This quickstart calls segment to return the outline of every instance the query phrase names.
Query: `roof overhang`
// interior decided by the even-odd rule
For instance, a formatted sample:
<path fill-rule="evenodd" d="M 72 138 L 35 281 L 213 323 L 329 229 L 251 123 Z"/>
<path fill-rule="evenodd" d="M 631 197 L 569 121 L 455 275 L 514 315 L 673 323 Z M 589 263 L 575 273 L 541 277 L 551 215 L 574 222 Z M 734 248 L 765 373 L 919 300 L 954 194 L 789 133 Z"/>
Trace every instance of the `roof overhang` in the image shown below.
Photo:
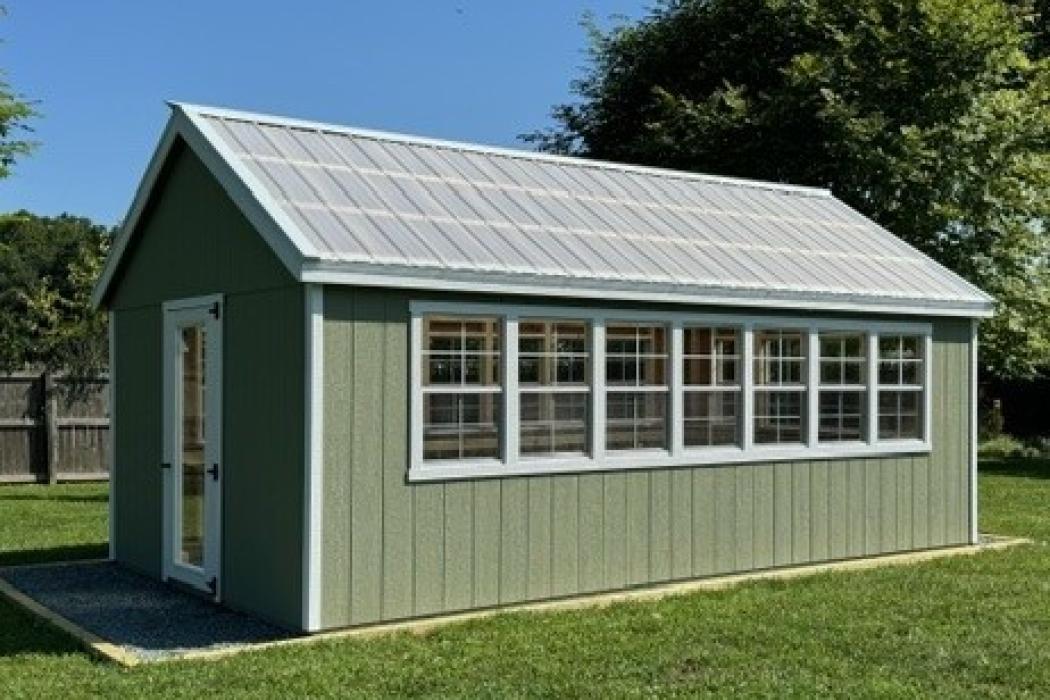
<path fill-rule="evenodd" d="M 180 139 L 195 153 L 297 281 L 306 283 L 590 299 L 875 314 L 985 318 L 994 315 L 994 300 L 973 286 L 981 300 L 939 299 L 787 289 L 774 290 L 694 285 L 670 285 L 639 280 L 586 278 L 554 274 L 516 273 L 480 270 L 456 270 L 325 259 L 265 188 L 234 153 L 230 152 L 196 107 L 171 102 L 172 113 L 144 175 L 90 298 L 95 308 L 105 303 L 122 260 L 162 177 L 165 164 Z"/>
<path fill-rule="evenodd" d="M 594 299 L 639 302 L 684 304 L 874 314 L 983 318 L 993 316 L 993 305 L 989 303 L 841 294 L 786 290 L 771 293 L 766 290 L 685 285 L 668 285 L 620 280 L 599 280 L 551 275 L 507 274 L 469 270 L 457 271 L 400 266 L 384 266 L 381 270 L 371 263 L 354 263 L 305 260 L 298 276 L 299 281 L 308 283 L 455 292 Z"/>

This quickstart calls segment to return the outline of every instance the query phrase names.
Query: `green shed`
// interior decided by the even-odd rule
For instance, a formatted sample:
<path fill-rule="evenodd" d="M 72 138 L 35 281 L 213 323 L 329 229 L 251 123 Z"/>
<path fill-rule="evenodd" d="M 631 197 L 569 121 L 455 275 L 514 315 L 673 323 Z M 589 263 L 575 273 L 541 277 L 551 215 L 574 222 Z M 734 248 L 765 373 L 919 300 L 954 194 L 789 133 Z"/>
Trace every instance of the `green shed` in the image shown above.
<path fill-rule="evenodd" d="M 452 143 L 175 103 L 172 114 L 95 290 L 94 302 L 110 311 L 113 410 L 111 557 L 132 570 L 196 589 L 224 604 L 305 632 L 574 596 L 729 573 L 964 544 L 976 541 L 975 438 L 976 322 L 993 308 L 991 298 L 822 190 Z"/>

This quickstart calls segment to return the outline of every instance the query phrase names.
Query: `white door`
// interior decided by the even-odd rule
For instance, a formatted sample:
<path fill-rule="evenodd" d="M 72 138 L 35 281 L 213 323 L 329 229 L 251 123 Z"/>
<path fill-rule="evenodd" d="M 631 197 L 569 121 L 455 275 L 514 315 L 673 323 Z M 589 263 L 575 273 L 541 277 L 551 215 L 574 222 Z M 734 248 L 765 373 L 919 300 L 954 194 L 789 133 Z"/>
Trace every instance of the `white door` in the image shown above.
<path fill-rule="evenodd" d="M 163 575 L 203 591 L 219 600 L 222 457 L 221 443 L 222 327 L 223 304 L 221 296 L 209 296 L 164 303 L 163 431 Z"/>

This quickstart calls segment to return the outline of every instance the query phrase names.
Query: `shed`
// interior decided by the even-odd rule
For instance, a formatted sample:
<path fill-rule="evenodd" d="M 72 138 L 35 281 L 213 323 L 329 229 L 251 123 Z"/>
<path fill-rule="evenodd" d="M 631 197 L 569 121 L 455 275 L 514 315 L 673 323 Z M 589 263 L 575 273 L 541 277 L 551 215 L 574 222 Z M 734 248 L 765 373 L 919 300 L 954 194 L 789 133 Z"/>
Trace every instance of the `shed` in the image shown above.
<path fill-rule="evenodd" d="M 168 123 L 95 290 L 94 302 L 110 311 L 113 412 L 111 557 L 137 571 L 195 589 L 229 606 L 308 632 L 799 564 L 964 544 L 976 540 L 975 419 L 976 322 L 993 308 L 990 297 L 822 190 L 453 143 L 175 103 Z"/>

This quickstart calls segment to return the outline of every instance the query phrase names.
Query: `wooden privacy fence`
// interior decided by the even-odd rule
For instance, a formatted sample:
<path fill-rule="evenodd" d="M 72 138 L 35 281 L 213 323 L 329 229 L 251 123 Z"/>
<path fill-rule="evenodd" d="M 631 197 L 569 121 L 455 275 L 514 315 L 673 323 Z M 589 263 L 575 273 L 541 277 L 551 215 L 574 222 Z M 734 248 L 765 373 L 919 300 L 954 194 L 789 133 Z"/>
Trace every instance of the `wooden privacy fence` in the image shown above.
<path fill-rule="evenodd" d="M 25 482 L 46 482 L 107 479 L 109 459 L 109 401 L 108 378 L 104 376 L 83 380 L 47 373 L 19 372 L 0 376 L 0 483 Z M 78 390 L 70 391 L 76 385 Z"/>

